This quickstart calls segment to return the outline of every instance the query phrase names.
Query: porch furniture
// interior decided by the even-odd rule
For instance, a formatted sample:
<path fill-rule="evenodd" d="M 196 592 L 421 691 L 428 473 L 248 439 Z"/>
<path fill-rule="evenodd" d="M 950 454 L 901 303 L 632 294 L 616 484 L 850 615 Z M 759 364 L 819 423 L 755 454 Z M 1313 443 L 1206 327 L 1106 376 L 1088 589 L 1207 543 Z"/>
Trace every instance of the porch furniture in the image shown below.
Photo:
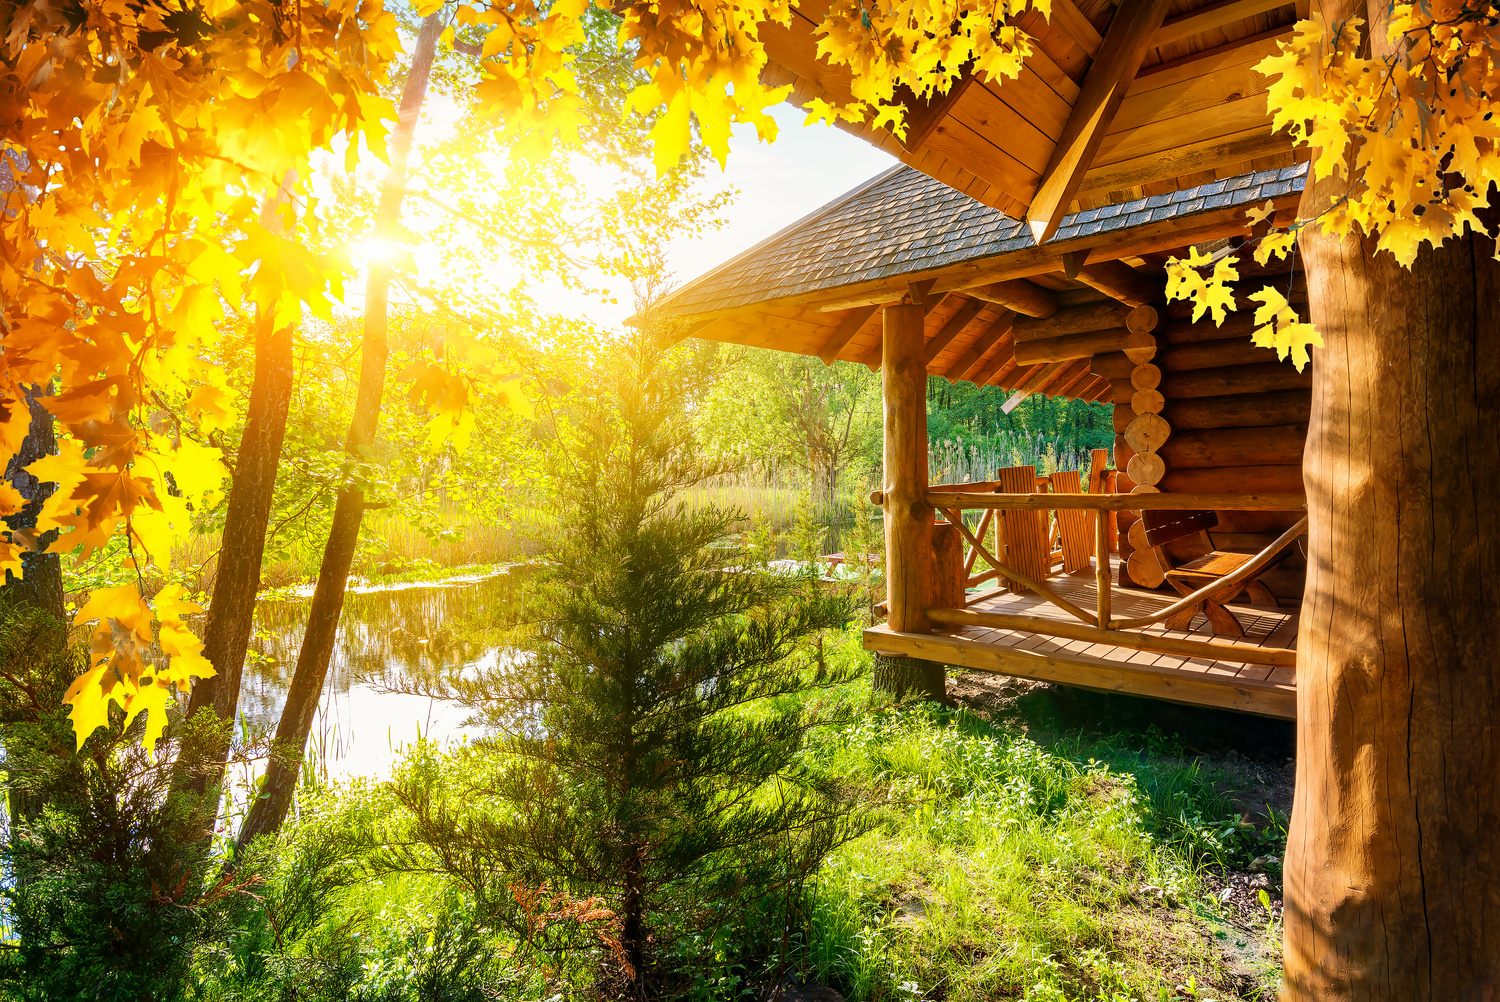
<path fill-rule="evenodd" d="M 1274 594 L 1255 576 L 1216 589 L 1212 587 L 1247 565 L 1256 555 L 1218 550 L 1208 530 L 1218 526 L 1218 517 L 1213 511 L 1145 511 L 1142 516 L 1145 539 L 1160 565 L 1167 583 L 1184 596 L 1206 588 L 1202 602 L 1183 610 L 1166 621 L 1168 628 L 1185 629 L 1200 611 L 1206 616 L 1216 634 L 1239 637 L 1245 635 L 1243 624 L 1223 604 L 1243 591 L 1253 605 L 1274 609 L 1279 606 Z M 1165 548 L 1167 543 L 1198 535 L 1207 552 L 1181 565 L 1174 565 Z M 1264 564 L 1261 572 L 1269 570 L 1287 556 L 1289 550 L 1282 550 Z"/>

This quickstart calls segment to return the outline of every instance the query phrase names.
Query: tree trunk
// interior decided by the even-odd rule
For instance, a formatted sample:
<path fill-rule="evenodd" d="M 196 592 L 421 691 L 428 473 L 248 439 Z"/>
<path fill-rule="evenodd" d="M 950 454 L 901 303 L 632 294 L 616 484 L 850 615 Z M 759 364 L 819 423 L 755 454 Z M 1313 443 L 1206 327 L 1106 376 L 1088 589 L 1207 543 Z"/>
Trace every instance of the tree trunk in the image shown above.
<path fill-rule="evenodd" d="M 632 846 L 624 875 L 621 904 L 621 949 L 630 967 L 626 973 L 628 981 L 627 997 L 641 999 L 646 998 L 645 985 L 645 904 L 643 890 L 643 860 L 641 846 Z"/>
<path fill-rule="evenodd" d="M 1500 266 L 1491 237 L 1471 235 L 1421 253 L 1409 272 L 1367 239 L 1329 237 L 1306 229 L 1300 241 L 1308 272 L 1311 315 L 1327 344 L 1315 354 L 1312 416 L 1304 463 L 1310 522 L 1308 571 L 1299 638 L 1297 782 L 1286 864 L 1284 1000 L 1481 1000 L 1500 996 L 1500 736 L 1493 721 L 1500 701 L 1500 633 L 1492 589 L 1500 572 L 1500 525 L 1494 517 L 1495 470 L 1500 469 Z M 1327 182 L 1308 192 L 1301 213 L 1309 219 L 1339 191 Z M 1324 15 L 1341 20 L 1355 5 L 1346 4 Z"/>
<path fill-rule="evenodd" d="M 294 379 L 292 327 L 274 331 L 269 313 L 257 318 L 255 369 L 245 428 L 238 450 L 215 573 L 214 585 L 203 636 L 204 654 L 218 674 L 196 681 L 186 714 L 190 717 L 209 709 L 224 726 L 210 743 L 178 759 L 178 786 L 198 794 L 211 793 L 211 801 L 203 806 L 210 818 L 217 814 L 220 781 L 236 714 L 245 659 L 252 630 L 256 595 L 262 569 L 266 536 Z"/>
<path fill-rule="evenodd" d="M 365 506 L 364 491 L 346 486 L 339 493 L 310 608 L 307 626 L 274 741 L 261 796 L 252 805 L 237 840 L 242 849 L 259 835 L 276 832 L 290 806 L 304 750 L 326 677 Z M 406 168 L 416 123 L 423 105 L 442 24 L 438 14 L 423 20 L 400 104 L 399 121 L 390 142 L 390 165 L 383 185 L 374 228 L 377 239 L 392 240 L 397 237 L 406 181 Z M 375 440 L 383 394 L 387 361 L 388 292 L 393 274 L 389 261 L 372 262 L 366 285 L 360 381 L 345 450 L 355 457 Z"/>
<path fill-rule="evenodd" d="M 6 479 L 27 500 L 21 511 L 4 521 L 13 532 L 35 528 L 41 509 L 56 487 L 54 483 L 41 481 L 24 470 L 26 466 L 56 450 L 53 415 L 41 405 L 40 397 L 47 395 L 48 388 L 35 385 L 23 390 L 30 413 L 28 432 L 18 451 L 7 466 Z M 29 607 L 46 613 L 61 622 L 65 621 L 64 597 L 59 555 L 33 551 L 22 556 L 22 576 L 18 579 L 7 570 L 0 601 L 9 606 Z M 30 822 L 40 815 L 45 803 L 43 797 L 12 786 L 7 795 L 7 812 L 12 825 Z M 36 541 L 38 551 L 44 550 L 58 535 L 52 530 Z"/>
<path fill-rule="evenodd" d="M 34 385 L 23 390 L 30 413 L 30 422 L 27 435 L 6 468 L 6 479 L 27 501 L 21 511 L 5 520 L 6 526 L 13 531 L 34 529 L 43 506 L 56 488 L 56 484 L 41 481 L 25 471 L 23 467 L 56 451 L 53 415 L 40 403 L 40 398 L 49 394 L 50 388 Z M 41 553 L 56 537 L 55 529 L 36 541 L 37 552 L 22 554 L 22 577 L 18 579 L 7 570 L 2 598 L 6 603 L 28 606 L 45 612 L 62 621 L 65 617 L 64 598 L 59 554 Z"/>

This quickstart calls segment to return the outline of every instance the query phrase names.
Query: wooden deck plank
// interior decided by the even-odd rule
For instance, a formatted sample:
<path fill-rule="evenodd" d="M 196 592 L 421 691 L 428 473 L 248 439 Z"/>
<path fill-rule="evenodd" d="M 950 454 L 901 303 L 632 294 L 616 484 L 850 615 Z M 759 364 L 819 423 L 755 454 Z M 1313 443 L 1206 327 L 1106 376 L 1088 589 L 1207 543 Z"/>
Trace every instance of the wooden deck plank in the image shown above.
<path fill-rule="evenodd" d="M 1100 662 L 1065 653 L 1039 654 L 1007 647 L 977 643 L 955 635 L 899 633 L 880 625 L 864 631 L 865 649 L 916 657 L 973 669 L 1078 686 L 1108 692 L 1118 692 L 1195 705 L 1216 707 L 1287 719 L 1295 718 L 1295 689 L 1291 685 L 1217 676 L 1115 662 Z"/>
<path fill-rule="evenodd" d="M 1119 692 L 1287 718 L 1295 716 L 1295 669 L 1136 650 L 1088 640 L 1069 640 L 1044 634 L 989 627 L 955 627 L 930 636 L 894 634 L 880 626 L 866 632 L 866 647 L 926 657 L 966 667 Z M 1246 630 L 1242 638 L 1215 635 L 1205 615 L 1196 615 L 1184 630 L 1171 630 L 1158 623 L 1135 632 L 1154 636 L 1208 640 L 1234 646 L 1284 648 L 1295 647 L 1297 612 L 1234 604 L 1228 606 Z M 1067 613 L 1033 593 L 995 592 L 971 601 L 969 609 L 1029 616 L 1059 622 L 1073 622 Z M 1149 615 L 1175 600 L 1175 596 L 1131 588 L 1113 589 L 1115 614 L 1123 618 Z M 1095 605 L 1094 578 L 1090 575 L 1051 576 L 1049 583 L 1063 597 L 1087 609 Z"/>

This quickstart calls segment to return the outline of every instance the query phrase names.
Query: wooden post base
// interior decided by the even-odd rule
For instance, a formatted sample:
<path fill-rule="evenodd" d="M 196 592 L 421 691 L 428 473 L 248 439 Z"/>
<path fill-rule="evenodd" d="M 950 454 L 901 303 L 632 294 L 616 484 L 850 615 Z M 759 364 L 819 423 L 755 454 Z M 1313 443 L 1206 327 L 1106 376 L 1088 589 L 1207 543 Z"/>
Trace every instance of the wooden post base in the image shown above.
<path fill-rule="evenodd" d="M 872 682 L 875 689 L 889 693 L 897 699 L 914 696 L 940 701 L 946 699 L 946 669 L 944 665 L 936 662 L 902 656 L 875 653 Z"/>

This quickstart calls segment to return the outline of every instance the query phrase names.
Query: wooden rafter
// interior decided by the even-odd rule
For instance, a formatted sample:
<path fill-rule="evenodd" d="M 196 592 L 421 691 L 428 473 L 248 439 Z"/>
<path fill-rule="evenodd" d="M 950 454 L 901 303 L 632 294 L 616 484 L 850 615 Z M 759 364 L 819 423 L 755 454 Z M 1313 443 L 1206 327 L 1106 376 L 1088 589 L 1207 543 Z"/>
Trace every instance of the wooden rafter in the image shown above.
<path fill-rule="evenodd" d="M 817 355 L 825 364 L 830 365 L 878 308 L 875 304 L 857 308 L 844 320 L 819 350 Z"/>
<path fill-rule="evenodd" d="M 985 331 L 978 336 L 965 354 L 943 374 L 951 382 L 963 379 L 967 374 L 991 348 L 1002 341 L 1009 332 L 1014 318 L 1012 313 L 998 319 Z"/>
<path fill-rule="evenodd" d="M 1002 350 L 991 360 L 981 366 L 970 381 L 976 386 L 1001 385 L 999 381 L 1014 372 L 1017 367 L 1013 354 Z"/>
<path fill-rule="evenodd" d="M 1062 222 L 1130 84 L 1135 77 L 1169 6 L 1167 0 L 1125 0 L 1117 11 L 1085 79 L 1026 216 L 1035 241 L 1040 244 L 1053 238 Z"/>
<path fill-rule="evenodd" d="M 1134 307 L 1156 302 L 1164 296 L 1164 285 L 1117 260 L 1079 267 L 1077 280 L 1122 303 Z"/>
<path fill-rule="evenodd" d="M 963 297 L 964 301 L 933 337 L 927 343 L 925 349 L 925 361 L 929 365 L 986 306 L 986 302 L 980 299 Z"/>

